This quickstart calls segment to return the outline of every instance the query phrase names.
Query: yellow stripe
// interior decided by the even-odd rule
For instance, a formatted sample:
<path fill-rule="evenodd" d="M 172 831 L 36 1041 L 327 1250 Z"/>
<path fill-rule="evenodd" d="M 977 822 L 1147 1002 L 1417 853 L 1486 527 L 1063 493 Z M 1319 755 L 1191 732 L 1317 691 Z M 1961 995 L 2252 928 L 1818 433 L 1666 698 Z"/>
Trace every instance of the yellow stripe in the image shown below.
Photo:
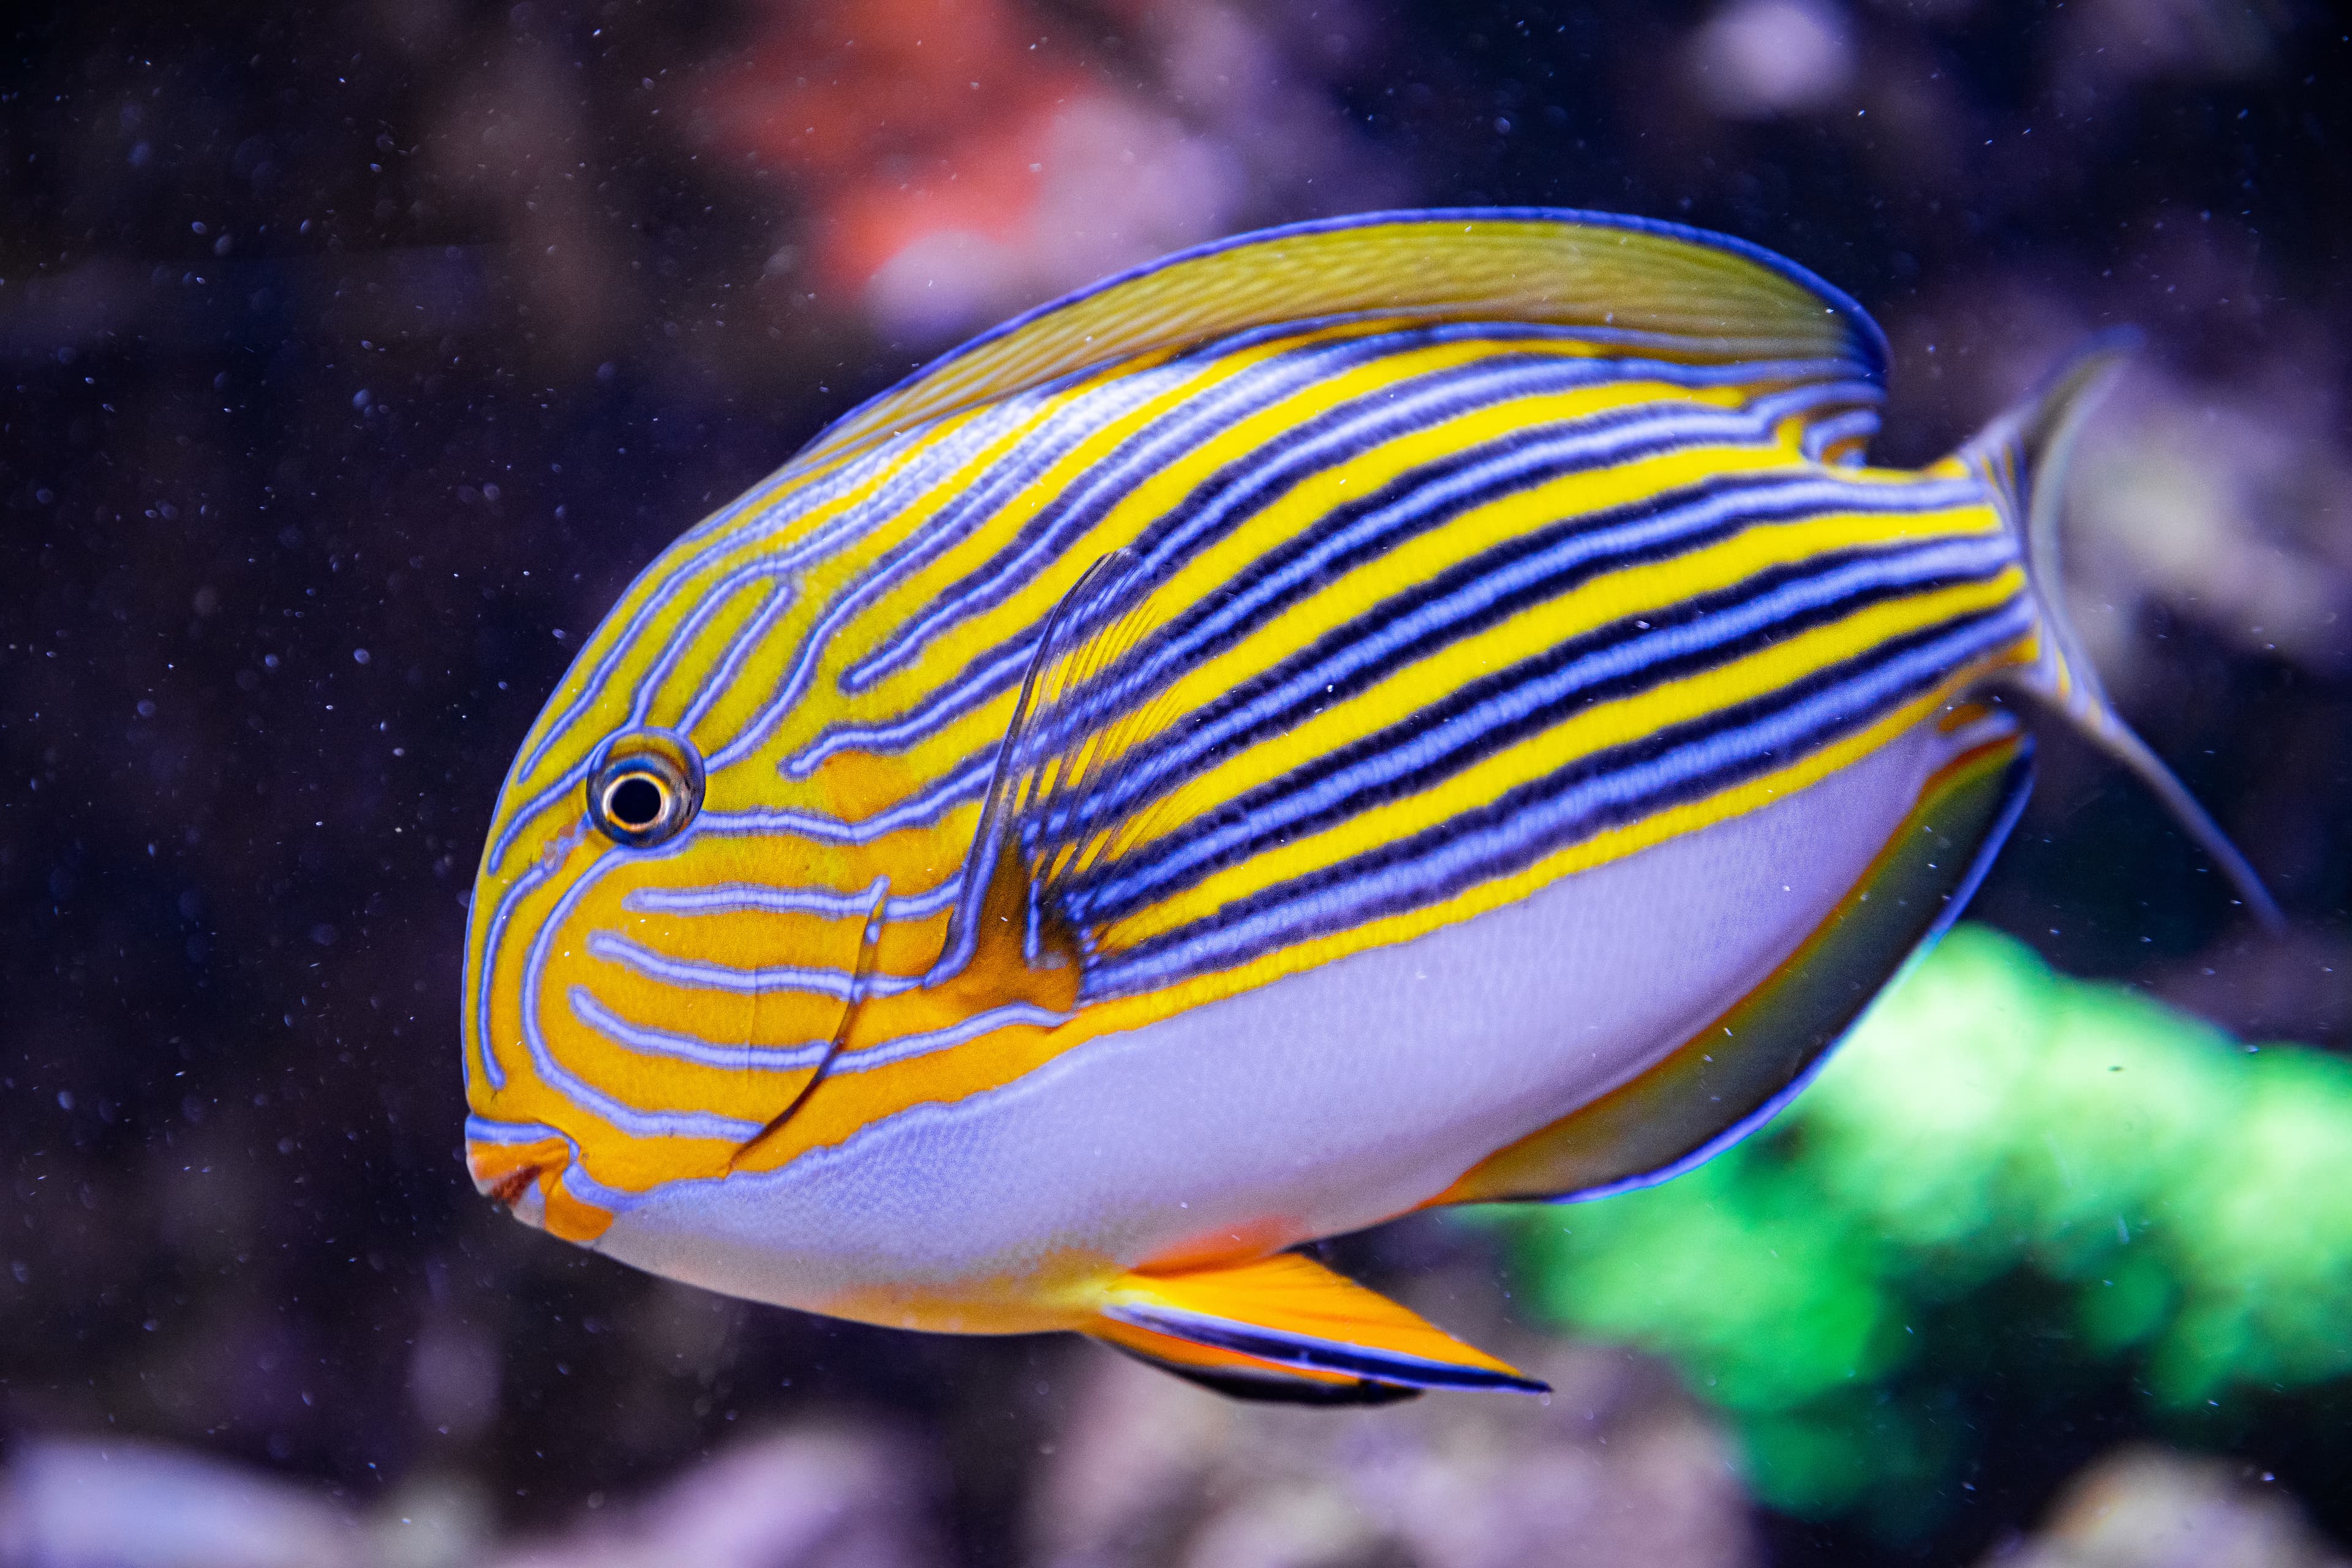
<path fill-rule="evenodd" d="M 1872 605 L 1843 620 L 1802 632 L 1743 658 L 1628 697 L 1580 710 L 1546 730 L 1483 759 L 1425 791 L 1366 808 L 1339 826 L 1274 847 L 1096 933 L 1098 943 L 1121 948 L 1215 913 L 1223 905 L 1336 864 L 1381 844 L 1404 839 L 1490 804 L 1507 793 L 1590 756 L 1769 694 L 1898 637 L 2004 603 L 2023 591 L 2023 573 L 2013 568 L 1990 580 Z"/>
<path fill-rule="evenodd" d="M 908 712 L 1011 637 L 1040 623 L 1097 555 L 1139 537 L 1219 469 L 1318 415 L 1432 372 L 1506 353 L 1591 355 L 1582 344 L 1466 340 L 1400 353 L 1321 380 L 1222 431 L 1129 493 L 1085 542 L 1003 603 L 956 625 L 870 689 L 839 701 L 835 681 L 951 588 L 992 565 L 1038 512 L 1132 436 L 1276 353 L 1394 323 L 1365 322 L 1268 342 L 1213 361 L 1093 433 L 954 548 L 863 609 L 822 651 L 811 695 L 748 760 L 712 777 L 712 810 L 805 808 L 856 818 L 900 801 L 1001 737 L 1014 698 L 1008 689 L 894 757 L 838 753 L 807 780 L 780 775 L 773 763 L 833 724 L 887 721 Z M 578 981 L 621 1016 L 713 1039 L 793 1045 L 828 1036 L 842 1003 L 822 994 L 687 993 L 590 958 L 578 946 L 593 929 L 622 932 L 661 952 L 744 965 L 851 963 L 862 920 L 782 913 L 655 917 L 619 907 L 628 888 L 747 882 L 857 889 L 879 871 L 901 892 L 939 885 L 962 861 L 977 803 L 874 846 L 834 847 L 788 838 L 712 840 L 593 891 L 574 910 L 542 983 L 547 1041 L 567 1069 L 630 1105 L 761 1121 L 791 1098 L 793 1079 L 643 1057 L 572 1023 L 563 995 Z M 749 1167 L 772 1167 L 916 1103 L 953 1100 L 1006 1083 L 1076 1045 L 1366 949 L 1406 940 L 1515 900 L 1554 879 L 1750 809 L 1828 774 L 1920 721 L 1989 666 L 1981 663 L 1864 730 L 1765 776 L 1612 830 L 1439 904 L 1376 921 L 1156 993 L 1093 1005 L 1063 1028 L 1013 1026 L 964 1047 L 834 1077 Z M 1229 869 L 1101 933 L 1116 946 L 1211 915 L 1220 905 L 1436 824 L 1585 755 L 1766 693 L 1905 633 L 2021 592 L 2014 571 L 1993 583 L 1882 605 L 1705 674 L 1581 712 L 1428 790 Z M 1927 516 L 1852 513 L 1759 528 L 1676 560 L 1618 571 L 1489 628 L 1202 776 L 1150 827 L 1157 833 L 1563 638 L 1843 544 L 1997 528 L 1989 508 Z M 1377 605 L 1386 594 L 1537 528 L 1721 473 L 1794 467 L 1792 426 L 1775 443 L 1697 448 L 1571 476 L 1467 512 L 1295 605 L 1190 673 L 1161 697 L 1169 711 L 1184 713 Z M 1401 473 L 1528 426 L 1663 399 L 1736 407 L 1758 390 L 1622 383 L 1493 405 L 1391 440 L 1309 477 L 1184 566 L 1153 598 L 1155 621 L 1212 599 L 1244 567 Z M 475 1082 L 475 1108 L 513 1121 L 546 1121 L 577 1137 L 588 1174 L 625 1191 L 723 1168 L 733 1145 L 721 1139 L 631 1139 L 538 1082 L 521 1046 L 520 960 L 562 891 L 599 850 L 571 840 L 580 812 L 567 803 L 520 837 L 509 873 L 552 854 L 562 868 L 513 911 L 496 968 L 489 1041 L 509 1078 L 499 1095 Z M 1047 417 L 1132 366 L 1107 368 L 1000 435 L 857 541 L 814 565 L 698 734 L 715 742 L 757 714 L 823 611 L 896 544 L 919 537 L 950 500 L 981 481 Z M 677 584 L 674 604 L 642 630 L 593 710 L 578 717 L 509 801 L 562 774 L 625 716 L 635 686 L 715 581 L 871 502 L 888 475 L 876 472 L 775 536 L 727 547 Z M 977 992 L 969 985 L 868 1002 L 851 1052 L 969 1016 Z M 759 602 L 750 592 L 712 617 L 664 685 L 653 718 L 682 714 Z M 632 587 L 577 666 L 588 671 L 639 606 L 724 532 L 688 536 Z M 944 916 L 885 930 L 879 972 L 920 974 L 944 939 Z M 746 517 L 823 475 L 788 470 Z M 1899 486 L 1916 477 L 1875 469 L 1840 477 Z M 959 412 L 925 438 L 927 447 L 985 410 Z M 543 716 L 525 751 L 568 702 L 568 687 Z"/>
<path fill-rule="evenodd" d="M 1494 357 L 1493 342 L 1477 340 L 1440 344 L 1390 356 L 1313 383 L 1221 431 L 1145 479 L 1090 531 L 1084 545 L 1066 553 L 1003 602 L 956 624 L 910 660 L 844 704 L 812 712 L 766 749 L 781 758 L 831 724 L 895 718 L 909 711 L 1013 638 L 1042 624 L 1097 559 L 1136 542 L 1219 470 L 1253 454 L 1286 432 L 1346 404 L 1371 396 L 1405 380 Z M 1006 509 L 844 631 L 825 662 L 836 671 L 857 662 L 934 602 L 998 560 L 1034 517 L 1136 430 L 1217 384 L 1299 342 L 1286 339 L 1218 362 L 1216 376 L 1190 384 L 1099 432 L 1034 484 L 1019 504 Z M 1300 487 L 1315 499 L 1286 495 L 1244 532 L 1255 542 L 1213 550 L 1213 564 L 1193 563 L 1154 599 L 1167 613 L 1220 587 L 1267 547 L 1267 531 L 1279 527 L 1283 536 L 1313 523 L 1337 497 L 1368 493 L 1393 476 L 1458 449 L 1454 440 L 1405 438 L 1383 445 Z M 1002 737 L 1017 693 L 1010 689 L 929 734 L 901 756 L 910 787 L 930 781 Z M 1654 399 L 1656 387 L 1637 395 L 1609 389 L 1567 395 L 1533 417 L 1560 417 Z M 1527 351 L 1565 359 L 1591 357 L 1584 344 L 1535 343 Z M 1315 340 L 1354 334 L 1353 328 L 1315 334 Z"/>
<path fill-rule="evenodd" d="M 1733 586 L 1759 572 L 1847 547 L 1889 542 L 1895 536 L 1885 514 L 1851 512 L 1752 527 L 1710 548 L 1600 575 L 1428 656 L 1289 730 L 1234 754 L 1191 780 L 1155 818 L 1174 829 L 1304 764 L 1429 710 L 1466 685 L 1543 653 L 1559 643 L 1648 612 L 1662 614 L 1695 596 Z M 1428 559 L 1401 562 L 1391 574 L 1385 559 L 1340 581 L 1178 685 L 1171 705 L 1187 712 L 1376 608 L 1402 583 L 1420 582 L 1501 542 L 1565 514 L 1559 508 L 1585 504 L 1570 493 L 1533 492 L 1490 507 L 1491 518 L 1466 517 L 1444 537 L 1420 542 Z M 1919 534 L 1970 535 L 1998 530 L 1999 519 L 1988 508 L 1903 518 Z"/>

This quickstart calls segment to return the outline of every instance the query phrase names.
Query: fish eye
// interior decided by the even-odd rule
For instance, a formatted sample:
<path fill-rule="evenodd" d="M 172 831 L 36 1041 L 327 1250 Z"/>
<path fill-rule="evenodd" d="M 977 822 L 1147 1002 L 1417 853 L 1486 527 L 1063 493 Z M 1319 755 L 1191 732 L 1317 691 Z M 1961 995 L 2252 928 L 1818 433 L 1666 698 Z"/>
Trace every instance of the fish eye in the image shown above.
<path fill-rule="evenodd" d="M 649 847 L 667 841 L 684 828 L 700 808 L 703 781 L 699 758 L 682 740 L 665 731 L 639 731 L 613 738 L 603 749 L 603 757 L 588 781 L 587 807 L 593 826 L 617 843 L 631 847 Z"/>

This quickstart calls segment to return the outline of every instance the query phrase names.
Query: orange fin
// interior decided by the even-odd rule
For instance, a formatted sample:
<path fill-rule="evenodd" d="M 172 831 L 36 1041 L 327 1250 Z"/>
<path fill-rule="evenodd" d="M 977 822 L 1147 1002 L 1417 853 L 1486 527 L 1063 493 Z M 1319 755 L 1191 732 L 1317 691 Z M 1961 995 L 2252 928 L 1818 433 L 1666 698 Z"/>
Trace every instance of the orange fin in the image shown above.
<path fill-rule="evenodd" d="M 1087 1331 L 1091 1337 L 1116 1351 L 1228 1397 L 1250 1401 L 1318 1405 L 1387 1405 L 1420 1396 L 1421 1388 L 1276 1363 L 1104 1319 Z"/>
<path fill-rule="evenodd" d="M 1300 1255 L 1283 1253 L 1244 1264 L 1160 1275 L 1129 1274 L 1109 1290 L 1092 1334 L 1224 1393 L 1318 1403 L 1378 1401 L 1381 1394 L 1355 1386 L 1363 1383 L 1407 1390 L 1443 1387 L 1548 1392 L 1548 1386 L 1439 1330 L 1412 1311 Z"/>
<path fill-rule="evenodd" d="M 1868 871 L 1823 923 L 1763 984 L 1639 1077 L 1475 1164 L 1430 1205 L 1594 1197 L 1661 1182 L 1704 1162 L 1761 1126 L 1792 1098 L 1874 999 L 1955 921 L 2021 812 L 2031 784 L 2030 746 L 2006 716 L 1987 713 L 1969 728 L 1988 738 L 1961 753 L 1927 783 L 1919 802 Z"/>

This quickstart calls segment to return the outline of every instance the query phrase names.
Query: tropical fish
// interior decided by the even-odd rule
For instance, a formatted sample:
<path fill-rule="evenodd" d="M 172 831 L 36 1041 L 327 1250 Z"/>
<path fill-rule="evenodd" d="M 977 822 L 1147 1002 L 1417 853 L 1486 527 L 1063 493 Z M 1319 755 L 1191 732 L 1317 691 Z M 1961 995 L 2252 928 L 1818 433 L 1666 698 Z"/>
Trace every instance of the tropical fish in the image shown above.
<path fill-rule="evenodd" d="M 1765 1122 L 1895 973 L 1952 920 L 2019 813 L 2030 779 L 2021 705 L 2065 721 L 2150 781 L 2259 914 L 2271 909 L 2245 862 L 2108 706 L 2059 608 L 2053 511 L 2068 438 L 2119 350 L 2098 344 L 1956 454 L 1916 472 L 1867 467 L 1887 350 L 1855 302 L 1795 265 L 1738 240 L 1634 218 L 1538 209 L 1377 214 L 1245 235 L 1116 277 L 986 332 L 834 424 L 775 475 L 685 533 L 625 591 L 530 730 L 503 786 L 473 896 L 464 1006 L 468 1156 L 476 1183 L 532 1225 L 647 1270 L 753 1300 L 909 1329 L 987 1333 L 1075 1329 L 1229 1393 L 1318 1402 L 1377 1401 L 1434 1386 L 1541 1386 L 1296 1248 L 1433 1205 L 1590 1195 L 1669 1178 Z"/>

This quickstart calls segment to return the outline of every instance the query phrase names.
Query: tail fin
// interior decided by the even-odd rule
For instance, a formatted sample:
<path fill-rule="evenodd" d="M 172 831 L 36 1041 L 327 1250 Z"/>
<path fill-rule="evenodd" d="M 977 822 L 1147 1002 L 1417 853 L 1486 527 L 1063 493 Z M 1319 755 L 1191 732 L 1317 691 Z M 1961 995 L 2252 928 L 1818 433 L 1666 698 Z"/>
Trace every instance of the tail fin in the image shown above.
<path fill-rule="evenodd" d="M 2042 621 L 2041 658 L 2017 678 L 2014 689 L 2050 710 L 2141 781 L 2231 880 L 2250 911 L 2267 930 L 2277 931 L 2285 923 L 2278 907 L 2252 868 L 2206 810 L 2115 710 L 2077 640 L 2064 609 L 2058 533 L 2066 471 L 2075 435 L 2137 343 L 2139 335 L 2126 329 L 2095 337 L 2032 394 L 1996 419 L 1959 451 L 1958 458 L 1994 489 L 2011 526 L 2021 538 Z"/>

